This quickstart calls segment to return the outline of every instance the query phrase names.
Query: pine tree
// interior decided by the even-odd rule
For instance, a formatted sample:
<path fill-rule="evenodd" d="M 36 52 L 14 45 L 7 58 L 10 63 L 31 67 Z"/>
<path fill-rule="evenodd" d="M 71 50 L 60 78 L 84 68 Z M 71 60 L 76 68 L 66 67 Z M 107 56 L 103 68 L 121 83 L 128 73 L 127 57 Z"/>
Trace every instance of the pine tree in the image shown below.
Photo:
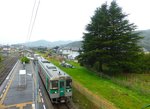
<path fill-rule="evenodd" d="M 122 8 L 121 8 L 117 5 L 116 1 L 112 1 L 110 6 L 108 6 L 105 2 L 101 7 L 96 9 L 95 14 L 91 19 L 91 23 L 86 26 L 87 33 L 84 33 L 83 40 L 83 52 L 79 57 L 79 62 L 84 65 L 86 65 L 92 67 L 96 64 L 99 63 L 99 71 L 103 72 L 103 65 L 111 70 L 126 71 L 130 72 L 135 66 L 135 63 L 138 58 L 141 51 L 141 47 L 137 45 L 138 42 L 142 37 L 139 36 L 139 33 L 134 32 L 136 28 L 136 27 L 133 23 L 129 23 L 129 21 L 125 18 L 129 15 L 127 15 L 122 12 Z"/>

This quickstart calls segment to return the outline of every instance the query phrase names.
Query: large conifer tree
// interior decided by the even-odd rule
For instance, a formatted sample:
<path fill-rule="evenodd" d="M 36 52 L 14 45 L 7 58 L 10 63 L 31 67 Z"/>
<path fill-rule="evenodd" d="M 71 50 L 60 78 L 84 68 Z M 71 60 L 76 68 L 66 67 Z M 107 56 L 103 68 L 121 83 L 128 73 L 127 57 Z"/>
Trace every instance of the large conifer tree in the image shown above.
<path fill-rule="evenodd" d="M 107 67 L 110 70 L 114 70 L 118 69 L 120 71 L 126 71 L 130 72 L 135 65 L 135 63 L 141 51 L 141 48 L 137 45 L 138 41 L 143 37 L 140 37 L 138 33 L 134 32 L 136 28 L 136 26 L 132 23 L 128 23 L 130 22 L 126 19 L 127 15 L 123 13 L 121 8 L 117 5 L 116 1 L 112 1 L 110 6 L 108 6 L 105 2 L 101 7 L 96 9 L 95 14 L 91 19 L 91 22 L 86 26 L 87 33 L 84 33 L 83 40 L 83 51 L 81 55 L 79 57 L 79 62 L 84 65 L 86 65 L 92 67 L 97 63 L 98 69 L 96 70 L 103 71 L 103 66 Z"/>

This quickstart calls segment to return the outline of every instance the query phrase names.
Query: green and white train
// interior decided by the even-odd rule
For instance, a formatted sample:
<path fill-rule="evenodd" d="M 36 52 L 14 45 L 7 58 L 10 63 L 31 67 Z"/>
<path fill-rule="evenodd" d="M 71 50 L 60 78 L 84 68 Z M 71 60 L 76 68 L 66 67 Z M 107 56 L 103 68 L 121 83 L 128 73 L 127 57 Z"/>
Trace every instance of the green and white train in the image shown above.
<path fill-rule="evenodd" d="M 57 103 L 68 102 L 72 97 L 72 79 L 68 74 L 61 70 L 53 64 L 51 63 L 47 60 L 41 57 L 38 57 L 38 71 L 41 78 L 48 93 L 52 103 Z"/>

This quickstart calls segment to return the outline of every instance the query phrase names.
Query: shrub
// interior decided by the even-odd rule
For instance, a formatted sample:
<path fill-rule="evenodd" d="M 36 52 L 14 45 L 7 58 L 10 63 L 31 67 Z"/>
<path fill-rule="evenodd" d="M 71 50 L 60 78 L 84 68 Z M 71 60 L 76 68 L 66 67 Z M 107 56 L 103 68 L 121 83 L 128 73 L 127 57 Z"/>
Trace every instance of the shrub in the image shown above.
<path fill-rule="evenodd" d="M 99 71 L 100 71 L 100 64 L 97 60 L 96 63 L 94 65 L 94 70 Z"/>
<path fill-rule="evenodd" d="M 28 63 L 29 63 L 30 60 L 26 57 L 22 57 L 21 60 L 22 64 L 23 62 Z"/>

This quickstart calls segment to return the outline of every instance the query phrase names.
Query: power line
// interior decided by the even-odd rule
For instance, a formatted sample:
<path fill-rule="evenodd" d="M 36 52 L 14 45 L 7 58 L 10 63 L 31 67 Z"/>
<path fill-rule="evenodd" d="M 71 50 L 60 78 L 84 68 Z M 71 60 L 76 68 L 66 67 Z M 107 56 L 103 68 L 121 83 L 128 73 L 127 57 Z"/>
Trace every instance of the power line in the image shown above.
<path fill-rule="evenodd" d="M 35 15 L 34 15 L 35 6 L 36 6 L 36 0 L 35 0 L 34 6 L 33 6 L 32 15 L 31 15 L 30 24 L 28 29 L 28 35 L 27 35 L 27 38 L 28 38 L 27 40 L 29 41 L 31 37 L 33 29 L 37 15 L 37 13 L 39 8 L 39 5 L 40 5 L 40 0 L 38 1 L 37 7 L 35 12 Z M 34 16 L 33 15 L 34 15 Z M 33 18 L 34 17 L 34 18 Z"/>
<path fill-rule="evenodd" d="M 36 0 L 34 2 L 34 4 L 32 10 L 32 12 L 29 25 L 28 30 L 27 37 L 27 41 L 28 41 L 30 30 L 33 17 L 34 10 L 35 8 Z"/>
<path fill-rule="evenodd" d="M 31 25 L 31 30 L 29 36 L 29 40 L 30 40 L 33 29 L 37 15 L 38 9 L 40 4 L 40 0 L 38 2 L 37 8 L 35 14 L 35 15 L 32 26 Z"/>
<path fill-rule="evenodd" d="M 35 22 L 37 16 L 38 8 L 39 10 L 40 0 L 38 2 L 38 4 L 36 10 L 34 19 L 33 20 L 33 24 L 32 22 L 31 29 L 29 35 L 29 39 L 27 40 L 30 40 L 32 33 Z"/>

